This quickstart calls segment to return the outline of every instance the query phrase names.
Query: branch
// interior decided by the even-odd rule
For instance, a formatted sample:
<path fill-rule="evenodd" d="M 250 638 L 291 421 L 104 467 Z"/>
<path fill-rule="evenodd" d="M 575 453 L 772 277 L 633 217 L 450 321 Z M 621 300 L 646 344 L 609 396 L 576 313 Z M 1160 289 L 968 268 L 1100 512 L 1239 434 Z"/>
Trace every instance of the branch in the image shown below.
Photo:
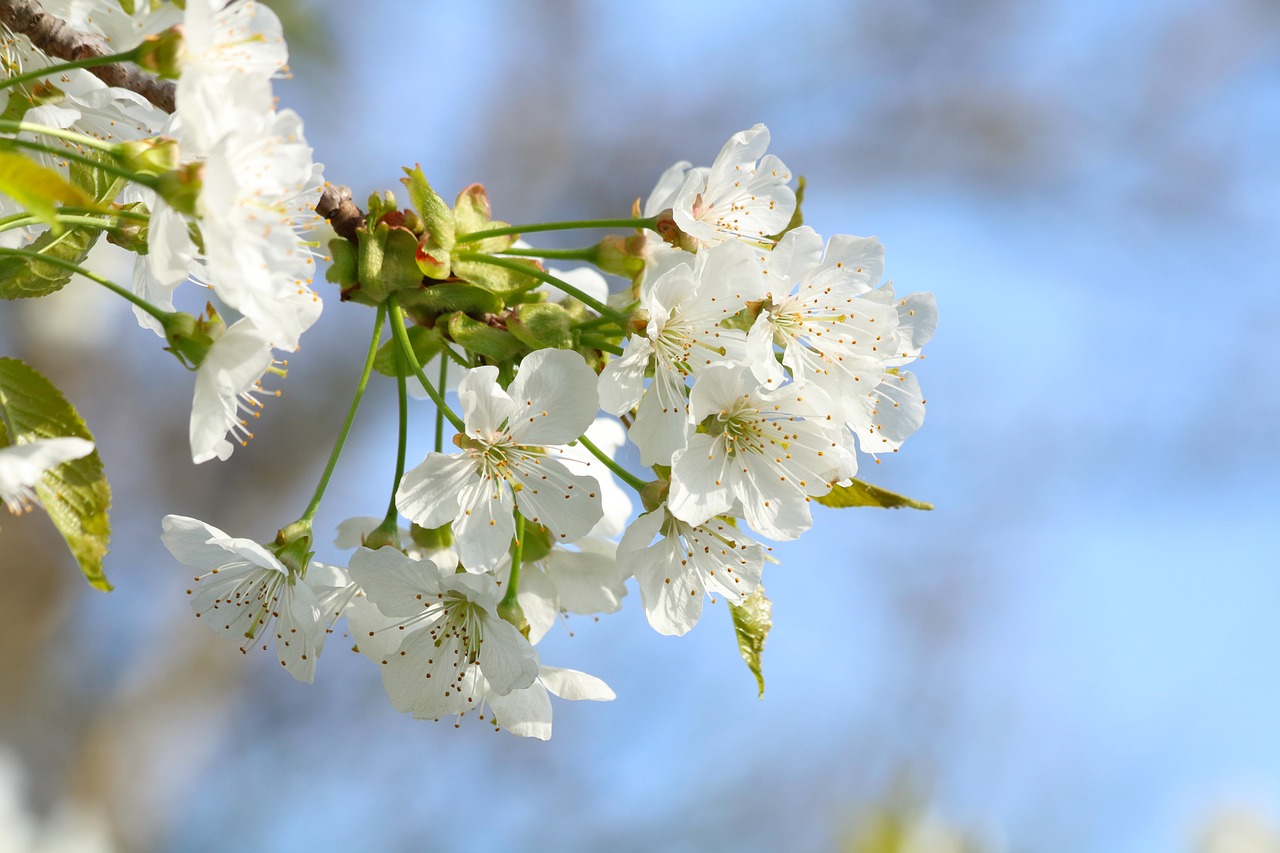
<path fill-rule="evenodd" d="M 67 61 L 77 61 L 96 56 L 108 56 L 114 52 L 102 37 L 73 30 L 62 20 L 45 12 L 37 0 L 0 0 L 0 19 L 12 32 L 27 36 L 34 46 L 50 56 Z M 86 69 L 108 85 L 127 89 L 140 95 L 165 112 L 173 113 L 175 109 L 175 84 L 171 81 L 161 80 L 148 74 L 137 67 L 126 63 L 116 63 Z"/>

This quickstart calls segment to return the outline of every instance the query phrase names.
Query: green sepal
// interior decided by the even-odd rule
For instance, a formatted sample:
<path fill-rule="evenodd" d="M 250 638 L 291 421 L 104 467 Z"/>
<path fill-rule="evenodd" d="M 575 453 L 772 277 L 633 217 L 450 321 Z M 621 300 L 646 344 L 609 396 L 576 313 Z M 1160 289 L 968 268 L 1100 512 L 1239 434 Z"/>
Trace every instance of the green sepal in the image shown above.
<path fill-rule="evenodd" d="M 359 229 L 358 277 L 363 297 L 375 304 L 381 304 L 391 294 L 399 291 L 418 288 L 421 284 L 423 275 L 415 260 L 418 244 L 417 238 L 407 229 L 379 221 L 370 229 Z"/>
<path fill-rule="evenodd" d="M 451 274 L 451 253 L 454 247 L 456 234 L 453 213 L 440 195 L 433 190 L 422 172 L 420 164 L 411 169 L 405 168 L 406 178 L 400 179 L 408 190 L 411 202 L 422 219 L 423 235 L 416 248 L 416 262 L 422 274 L 435 279 L 448 278 Z"/>
<path fill-rule="evenodd" d="M 552 549 L 553 545 L 553 538 L 549 531 L 542 525 L 526 520 L 524 539 L 522 550 L 522 563 L 526 565 L 545 559 Z"/>
<path fill-rule="evenodd" d="M 769 236 L 768 239 L 776 243 L 787 233 L 797 228 L 803 224 L 802 205 L 804 199 L 806 188 L 806 180 L 803 176 L 799 176 L 797 180 L 796 201 L 796 207 L 792 217 L 788 223 L 781 231 L 774 235 Z"/>
<path fill-rule="evenodd" d="M 61 231 L 63 227 L 57 220 L 57 204 L 91 207 L 94 203 L 92 198 L 55 171 L 40 164 L 25 155 L 7 150 L 0 150 L 0 192 L 11 197 L 22 207 L 46 223 L 55 231 Z"/>
<path fill-rule="evenodd" d="M 416 314 L 438 315 L 460 311 L 474 315 L 499 313 L 504 306 L 501 297 L 489 291 L 464 282 L 434 282 L 401 295 L 402 306 Z"/>
<path fill-rule="evenodd" d="M 527 303 L 517 305 L 507 325 L 509 331 L 532 349 L 554 348 L 561 349 L 573 349 L 572 317 L 564 307 L 553 303 Z"/>
<path fill-rule="evenodd" d="M 730 605 L 731 614 L 740 653 L 745 663 L 756 678 L 759 697 L 763 697 L 765 687 L 761 660 L 767 636 L 772 626 L 772 602 L 766 597 L 763 585 L 759 585 L 754 592 L 744 598 L 741 605 Z"/>
<path fill-rule="evenodd" d="M 458 312 L 448 318 L 448 329 L 451 338 L 469 351 L 477 353 L 495 362 L 507 361 L 526 351 L 524 344 L 509 332 L 486 324 L 470 317 L 464 313 Z"/>
<path fill-rule="evenodd" d="M 911 499 L 853 478 L 848 486 L 836 485 L 827 495 L 811 498 L 816 502 L 826 506 L 839 508 L 865 506 L 888 508 L 909 508 L 928 511 L 934 508 L 932 504 Z"/>
<path fill-rule="evenodd" d="M 111 494 L 97 449 L 87 456 L 64 463 L 49 471 L 35 488 L 38 498 L 64 539 L 89 584 L 96 589 L 109 592 L 112 588 L 103 571 L 102 562 L 107 552 L 110 535 L 109 509 Z M 0 357 L 0 447 L 54 437 L 77 437 L 90 441 L 94 440 L 76 410 L 44 376 L 17 359 Z"/>
<path fill-rule="evenodd" d="M 443 336 L 437 328 L 430 328 L 414 325 L 406 329 L 409 341 L 419 365 L 425 365 L 443 350 Z M 411 365 L 397 358 L 400 342 L 393 336 L 380 347 L 376 354 L 373 369 L 386 376 L 414 376 Z"/>
<path fill-rule="evenodd" d="M 325 279 L 339 286 L 343 292 L 359 284 L 359 261 L 357 249 L 351 242 L 343 238 L 336 238 L 329 241 L 328 246 L 331 260 Z"/>
<path fill-rule="evenodd" d="M 395 195 L 390 191 L 385 191 L 380 194 L 376 192 L 370 194 L 366 207 L 366 222 L 375 222 L 388 213 L 393 213 L 399 209 Z"/>
<path fill-rule="evenodd" d="M 452 274 L 475 285 L 500 295 L 508 302 L 514 296 L 537 285 L 540 281 L 531 275 L 507 268 L 475 261 L 454 259 L 452 267 Z M 538 270 L 538 264 L 534 259 L 510 258 L 523 266 L 527 266 L 532 270 Z M 466 244 L 466 249 L 471 250 L 471 244 Z"/>
<path fill-rule="evenodd" d="M 448 548 L 453 545 L 454 540 L 450 523 L 438 528 L 426 528 L 411 522 L 410 532 L 411 538 L 415 545 L 424 550 L 433 551 Z"/>

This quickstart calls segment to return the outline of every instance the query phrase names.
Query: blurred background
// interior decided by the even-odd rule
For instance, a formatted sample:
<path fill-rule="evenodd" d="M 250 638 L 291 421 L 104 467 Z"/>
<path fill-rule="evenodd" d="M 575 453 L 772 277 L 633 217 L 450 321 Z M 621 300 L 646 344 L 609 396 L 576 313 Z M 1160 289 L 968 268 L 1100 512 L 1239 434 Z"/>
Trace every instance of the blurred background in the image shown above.
<path fill-rule="evenodd" d="M 804 218 L 821 232 L 879 236 L 898 292 L 935 292 L 942 322 L 917 372 L 930 403 L 927 424 L 899 453 L 862 469 L 867 480 L 937 505 L 935 512 L 818 509 L 814 531 L 780 547 L 764 581 L 775 604 L 762 701 L 739 657 L 723 602 L 682 640 L 649 630 L 634 589 L 619 615 L 571 619 L 541 644 L 544 659 L 602 676 L 619 694 L 612 704 L 557 703 L 553 740 L 531 743 L 484 726 L 417 723 L 390 708 L 375 668 L 332 636 L 313 687 L 294 683 L 267 654 L 245 656 L 193 619 L 183 592 L 189 575 L 159 544 L 164 513 L 194 515 L 238 536 L 266 541 L 304 507 L 344 413 L 367 345 L 368 310 L 344 304 L 320 281 L 327 305 L 250 443 L 227 463 L 192 467 L 185 440 L 191 380 L 119 302 L 77 283 L 39 304 L 0 304 L 0 341 L 62 387 L 96 434 L 115 494 L 110 596 L 88 590 L 44 515 L 0 518 L 0 849 L 169 851 L 276 850 L 770 850 L 939 853 L 967 851 L 1257 853 L 1280 850 L 1280 441 L 1280 6 L 1272 0 L 1001 0 L 761 3 L 594 3 L 583 0 L 356 5 L 328 0 L 281 4 L 295 77 L 276 86 L 282 104 L 299 110 L 326 175 L 364 198 L 417 161 L 446 197 L 473 180 L 486 183 L 498 217 L 513 222 L 623 215 L 677 159 L 708 165 L 729 134 L 764 121 L 775 153 L 809 182 Z M 317 530 L 385 508 L 394 452 L 393 394 L 375 387 L 319 516 Z M 411 458 L 430 449 L 432 419 L 426 404 L 415 414 Z M 322 541 L 320 558 L 346 557 Z"/>

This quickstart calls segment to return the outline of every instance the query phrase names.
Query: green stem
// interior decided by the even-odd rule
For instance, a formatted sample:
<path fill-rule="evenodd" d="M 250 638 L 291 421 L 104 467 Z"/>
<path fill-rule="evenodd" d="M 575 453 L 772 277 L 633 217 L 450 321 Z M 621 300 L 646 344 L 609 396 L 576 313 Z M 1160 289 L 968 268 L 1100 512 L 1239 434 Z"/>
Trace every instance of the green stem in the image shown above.
<path fill-rule="evenodd" d="M 523 543 L 525 528 L 525 518 L 517 509 L 514 513 L 515 527 L 515 535 L 511 559 L 511 568 L 506 590 L 498 608 L 500 614 L 517 605 L 519 576 L 522 560 Z"/>
<path fill-rule="evenodd" d="M 72 262 L 31 250 L 0 248 L 0 256 L 20 257 L 48 264 L 77 273 L 92 281 L 102 285 L 164 323 L 169 314 L 154 306 L 129 290 Z"/>
<path fill-rule="evenodd" d="M 437 407 L 436 414 L 434 448 L 437 453 L 443 452 L 444 415 L 441 409 Z M 448 359 L 440 358 L 437 389 L 442 397 L 446 393 L 448 368 Z"/>
<path fill-rule="evenodd" d="M 442 342 L 442 351 L 452 360 L 460 366 L 466 369 L 471 366 L 467 360 L 456 352 L 453 348 L 449 346 L 447 342 Z M 442 395 L 445 389 L 440 388 Z"/>
<path fill-rule="evenodd" d="M 383 526 L 395 529 L 398 525 L 398 509 L 396 503 L 396 496 L 404 472 L 407 446 L 408 409 L 406 379 L 402 371 L 404 364 L 403 355 L 398 348 L 394 351 L 397 367 L 398 427 L 398 438 L 395 474 L 388 508 L 384 518 Z"/>
<path fill-rule="evenodd" d="M 48 77 L 68 71 L 78 69 L 84 69 L 122 62 L 136 62 L 140 52 L 140 46 L 122 53 L 103 56 L 91 56 L 83 59 L 50 66 L 38 69 L 0 81 L 0 90 L 10 88 L 30 81 Z"/>
<path fill-rule="evenodd" d="M 494 237 L 540 232 L 597 228 L 609 229 L 616 228 L 628 228 L 656 230 L 657 216 L 648 218 L 584 220 L 561 222 L 537 223 L 484 230 L 456 236 L 456 244 L 467 243 Z"/>
<path fill-rule="evenodd" d="M 473 252 L 455 253 L 454 258 L 501 267 L 525 274 L 557 287 L 576 298 L 602 316 L 610 317 L 623 327 L 627 320 L 626 316 L 616 311 L 572 285 L 554 276 L 513 259 L 509 259 Z"/>
<path fill-rule="evenodd" d="M 599 448 L 584 435 L 577 440 L 603 464 L 618 477 L 638 492 L 642 491 L 648 484 L 622 467 Z"/>
<path fill-rule="evenodd" d="M 460 417 L 447 406 L 441 393 L 437 391 L 425 376 L 410 343 L 405 325 L 403 311 L 396 296 L 392 294 L 387 300 L 392 324 L 392 330 L 401 349 L 432 402 L 443 412 L 457 431 L 465 434 L 466 430 L 465 424 Z"/>
<path fill-rule="evenodd" d="M 55 220 L 58 224 L 74 226 L 96 227 L 100 230 L 107 231 L 115 231 L 119 224 L 100 217 L 76 215 L 66 215 L 59 213 L 55 215 Z M 33 214 L 26 214 L 14 221 L 8 221 L 13 218 L 8 218 L 0 223 L 0 232 L 34 225 L 49 224 L 48 220 L 39 217 Z"/>
<path fill-rule="evenodd" d="M 579 340 L 583 345 L 603 352 L 607 352 L 620 357 L 624 351 L 622 348 L 610 342 L 588 335 L 582 335 Z"/>
<path fill-rule="evenodd" d="M 500 255 L 530 257 L 557 260 L 573 260 L 592 261 L 597 257 L 598 251 L 596 246 L 577 249 L 546 249 L 532 248 L 528 249 L 512 248 L 501 250 Z"/>
<path fill-rule="evenodd" d="M 383 306 L 379 306 L 369 350 L 352 402 L 323 473 L 310 502 L 298 522 L 310 525 L 319 506 L 352 425 L 372 371 L 379 345 L 387 310 Z"/>

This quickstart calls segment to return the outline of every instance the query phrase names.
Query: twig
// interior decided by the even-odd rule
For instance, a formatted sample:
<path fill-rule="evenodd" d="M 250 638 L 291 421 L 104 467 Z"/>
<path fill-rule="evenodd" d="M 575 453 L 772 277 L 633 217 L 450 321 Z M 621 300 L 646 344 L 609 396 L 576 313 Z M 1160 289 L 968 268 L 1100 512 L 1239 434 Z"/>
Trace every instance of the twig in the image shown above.
<path fill-rule="evenodd" d="M 37 0 L 0 0 L 0 20 L 14 33 L 24 35 L 39 49 L 47 55 L 68 61 L 76 61 L 95 56 L 108 56 L 114 52 L 102 37 L 74 30 L 62 20 L 45 12 Z M 128 63 L 115 63 L 86 69 L 108 85 L 123 88 L 137 93 L 165 112 L 173 113 L 175 109 L 175 86 L 173 82 L 157 78 Z"/>

